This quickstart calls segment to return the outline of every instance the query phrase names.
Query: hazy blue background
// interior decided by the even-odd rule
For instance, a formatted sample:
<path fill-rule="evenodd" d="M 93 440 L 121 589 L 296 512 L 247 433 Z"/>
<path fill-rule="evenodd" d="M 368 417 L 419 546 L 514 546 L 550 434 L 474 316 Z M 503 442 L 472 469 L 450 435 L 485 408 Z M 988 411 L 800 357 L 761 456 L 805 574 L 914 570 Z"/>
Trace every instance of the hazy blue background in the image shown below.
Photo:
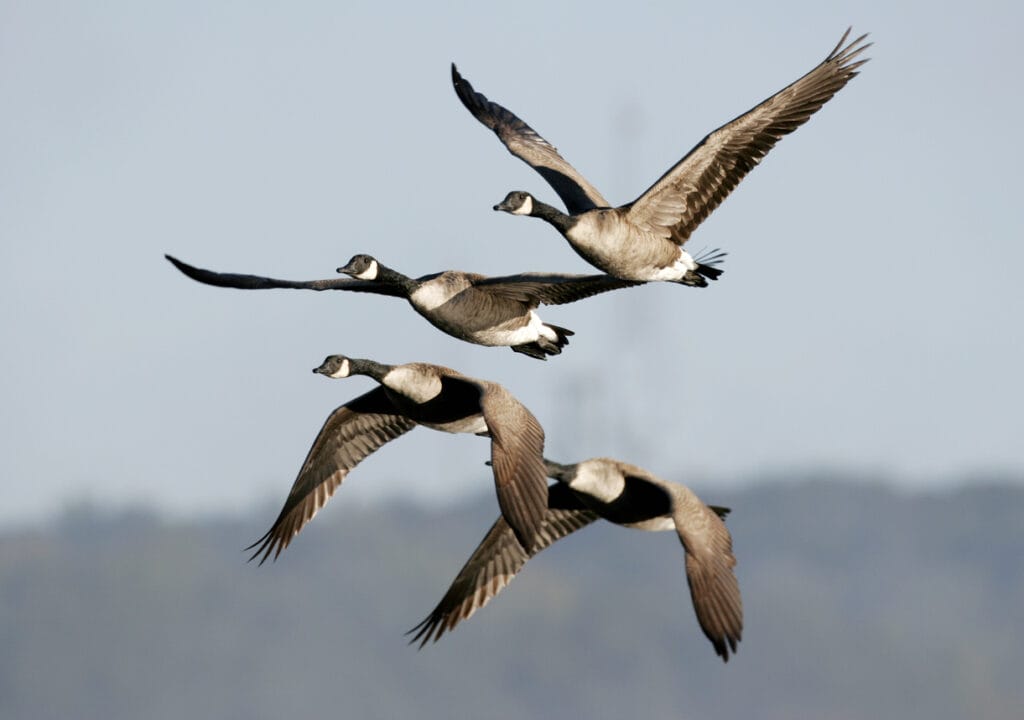
<path fill-rule="evenodd" d="M 145 503 L 177 513 L 223 512 L 282 497 L 328 411 L 370 387 L 365 379 L 329 383 L 309 370 L 336 351 L 391 362 L 432 361 L 504 383 L 532 409 L 547 429 L 550 454 L 566 461 L 607 453 L 706 486 L 815 466 L 845 468 L 918 486 L 1024 468 L 1021 316 L 1024 309 L 1021 188 L 1020 3 L 779 2 L 748 7 L 682 2 L 626 4 L 274 2 L 70 3 L 0 2 L 0 395 L 0 521 L 23 523 L 71 501 Z M 849 24 L 876 42 L 863 73 L 796 134 L 785 139 L 693 237 L 692 247 L 729 250 L 724 280 L 704 292 L 672 285 L 643 287 L 544 312 L 545 319 L 578 332 L 565 354 L 544 364 L 503 350 L 465 345 L 441 335 L 395 299 L 293 292 L 247 293 L 203 287 L 181 277 L 162 257 L 165 251 L 204 267 L 293 278 L 325 277 L 358 251 L 415 275 L 453 267 L 495 274 L 527 270 L 588 271 L 560 237 L 542 222 L 494 214 L 490 207 L 512 188 L 555 194 L 460 106 L 449 84 L 451 60 L 482 91 L 522 115 L 616 203 L 631 200 L 709 131 L 797 78 L 823 58 Z M 419 431 L 372 457 L 353 474 L 340 496 L 356 504 L 401 493 L 446 500 L 486 487 L 485 442 Z"/>

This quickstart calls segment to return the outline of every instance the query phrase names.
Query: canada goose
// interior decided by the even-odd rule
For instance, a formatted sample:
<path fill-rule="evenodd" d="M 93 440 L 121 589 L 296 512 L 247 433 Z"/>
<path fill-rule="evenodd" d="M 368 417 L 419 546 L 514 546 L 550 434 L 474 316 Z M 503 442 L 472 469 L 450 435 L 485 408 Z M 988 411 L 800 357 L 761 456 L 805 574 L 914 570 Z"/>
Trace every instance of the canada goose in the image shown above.
<path fill-rule="evenodd" d="M 544 431 L 534 416 L 502 385 L 469 377 L 445 367 L 418 362 L 395 366 L 333 354 L 312 371 L 334 379 L 366 374 L 381 385 L 332 411 L 315 440 L 279 514 L 269 531 L 246 550 L 256 548 L 250 560 L 262 555 L 260 565 L 272 554 L 275 559 L 334 493 L 349 472 L 371 453 L 419 425 L 450 433 L 471 433 L 491 438 L 491 459 L 500 510 L 518 541 L 528 548 L 534 545 L 545 513 L 547 486 L 543 457 Z"/>
<path fill-rule="evenodd" d="M 404 297 L 416 311 L 437 328 L 458 339 L 486 346 L 510 346 L 513 351 L 544 360 L 549 355 L 559 355 L 573 332 L 567 329 L 542 322 L 535 310 L 539 304 L 566 304 L 597 294 L 639 283 L 603 275 L 582 275 L 530 273 L 499 277 L 487 277 L 479 274 L 450 270 L 413 279 L 385 266 L 369 255 L 359 253 L 337 271 L 355 278 L 306 281 L 289 281 L 250 275 L 218 273 L 191 266 L 169 255 L 164 256 L 183 273 L 196 281 L 210 285 L 247 289 L 291 288 L 319 290 L 346 290 Z"/>
<path fill-rule="evenodd" d="M 843 47 L 850 32 L 848 28 L 833 51 L 812 71 L 744 114 L 713 131 L 633 202 L 615 208 L 546 141 L 516 115 L 479 93 L 452 67 L 453 86 L 462 102 L 479 121 L 495 132 L 511 153 L 532 166 L 544 177 L 567 206 L 568 215 L 522 191 L 513 191 L 493 209 L 542 218 L 559 230 L 578 254 L 609 275 L 639 281 L 671 281 L 699 287 L 723 274 L 715 265 L 724 255 L 716 252 L 694 259 L 682 248 L 692 233 L 782 136 L 795 130 L 847 83 L 867 60 L 853 60 L 871 44 L 861 44 L 866 34 Z"/>
<path fill-rule="evenodd" d="M 736 563 L 731 547 L 731 536 L 722 521 L 729 509 L 706 505 L 685 485 L 664 480 L 643 469 L 614 459 L 596 458 L 568 466 L 545 460 L 548 475 L 559 482 L 549 487 L 548 506 L 533 550 L 525 550 L 502 517 L 498 519 L 458 574 L 439 604 L 421 623 L 408 632 L 422 648 L 429 640 L 435 640 L 483 607 L 508 585 L 529 559 L 558 540 L 600 518 L 631 528 L 653 531 L 675 530 L 684 547 L 687 578 L 698 622 L 720 657 L 727 662 L 730 650 L 735 653 L 742 634 L 742 603 L 738 584 L 732 569 Z"/>

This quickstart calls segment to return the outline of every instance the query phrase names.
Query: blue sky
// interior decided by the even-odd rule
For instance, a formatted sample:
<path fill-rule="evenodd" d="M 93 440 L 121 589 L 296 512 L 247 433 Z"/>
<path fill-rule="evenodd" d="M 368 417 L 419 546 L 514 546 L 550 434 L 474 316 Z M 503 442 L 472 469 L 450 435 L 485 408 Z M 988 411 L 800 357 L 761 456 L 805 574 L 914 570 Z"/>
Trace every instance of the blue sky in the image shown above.
<path fill-rule="evenodd" d="M 700 487 L 824 466 L 866 471 L 921 488 L 969 474 L 1024 471 L 1024 382 L 1021 185 L 1019 4 L 837 3 L 781 2 L 746 10 L 693 3 L 649 3 L 636 7 L 526 2 L 500 6 L 344 3 L 60 3 L 5 2 L 0 10 L 0 324 L 1 475 L 5 487 L 0 522 L 37 518 L 70 502 L 146 503 L 178 513 L 231 511 L 282 498 L 329 410 L 369 388 L 368 379 L 329 381 L 309 371 L 331 352 L 392 362 L 430 361 L 503 383 L 530 407 L 546 427 L 550 455 L 564 461 L 609 454 Z M 525 189 L 552 201 L 552 191 L 460 106 L 449 84 L 452 60 L 479 90 L 519 113 L 615 203 L 630 201 L 708 132 L 791 82 L 820 61 L 849 24 L 875 41 L 863 73 L 796 133 L 784 139 L 694 235 L 691 247 L 728 250 L 723 280 L 707 290 L 653 284 L 545 311 L 544 319 L 577 332 L 565 354 L 543 364 L 508 351 L 465 345 L 439 333 L 394 298 L 280 291 L 252 293 L 200 287 L 163 261 L 165 251 L 203 267 L 300 279 L 328 277 L 353 254 L 363 251 L 412 276 L 454 267 L 497 275 L 529 270 L 588 272 L 585 263 L 544 223 L 491 211 L 508 190 Z M 367 502 L 401 495 L 446 502 L 487 488 L 486 441 L 419 430 L 365 461 L 340 491 L 346 502 Z"/>

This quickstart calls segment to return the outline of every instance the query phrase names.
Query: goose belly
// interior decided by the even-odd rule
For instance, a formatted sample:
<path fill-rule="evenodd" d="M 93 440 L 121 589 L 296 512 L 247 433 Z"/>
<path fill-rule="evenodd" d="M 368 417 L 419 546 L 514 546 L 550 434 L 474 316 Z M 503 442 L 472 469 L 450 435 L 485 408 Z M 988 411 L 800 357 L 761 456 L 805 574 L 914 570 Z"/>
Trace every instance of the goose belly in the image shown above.
<path fill-rule="evenodd" d="M 668 516 L 662 516 L 636 522 L 628 522 L 618 523 L 625 527 L 640 530 L 657 532 L 664 531 L 675 530 L 676 526 L 672 517 Z"/>
<path fill-rule="evenodd" d="M 434 430 L 456 434 L 462 433 L 475 434 L 486 434 L 489 430 L 482 414 L 478 414 L 450 421 L 438 423 L 426 422 L 419 423 Z"/>
<path fill-rule="evenodd" d="M 534 342 L 542 335 L 556 339 L 555 334 L 545 327 L 539 316 L 519 302 L 502 300 L 475 290 L 469 290 L 450 298 L 447 302 L 429 308 L 414 301 L 414 307 L 434 326 L 455 337 L 484 346 L 506 346 Z"/>
<path fill-rule="evenodd" d="M 557 335 L 546 327 L 538 315 L 533 311 L 529 311 L 525 316 L 521 316 L 507 322 L 480 330 L 474 333 L 475 341 L 482 345 L 497 346 L 509 346 L 529 343 L 537 341 L 541 336 L 553 341 L 557 341 Z"/>
<path fill-rule="evenodd" d="M 436 327 L 450 335 L 466 341 L 485 346 L 508 346 L 534 342 L 542 335 L 547 336 L 554 340 L 557 336 L 545 326 L 538 316 L 531 311 L 528 315 L 521 315 L 505 321 L 493 321 L 484 319 L 450 318 L 438 313 L 434 313 L 425 317 Z"/>
<path fill-rule="evenodd" d="M 681 249 L 669 240 L 650 233 L 640 232 L 620 219 L 585 222 L 586 216 L 565 234 L 575 251 L 589 262 L 607 273 L 621 278 L 638 281 L 677 280 L 687 272 L 676 267 L 681 256 Z"/>

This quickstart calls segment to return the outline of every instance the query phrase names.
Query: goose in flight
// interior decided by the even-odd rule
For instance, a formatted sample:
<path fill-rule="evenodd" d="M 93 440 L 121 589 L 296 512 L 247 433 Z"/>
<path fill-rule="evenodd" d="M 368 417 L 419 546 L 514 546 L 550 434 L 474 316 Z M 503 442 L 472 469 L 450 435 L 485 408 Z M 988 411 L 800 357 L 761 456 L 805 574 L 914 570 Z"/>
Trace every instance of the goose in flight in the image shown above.
<path fill-rule="evenodd" d="M 421 648 L 430 640 L 435 641 L 490 602 L 520 572 L 527 560 L 560 539 L 601 518 L 626 527 L 651 531 L 675 530 L 685 551 L 685 566 L 690 592 L 698 623 L 720 657 L 727 662 L 730 651 L 735 653 L 742 634 L 742 601 L 733 568 L 736 562 L 731 547 L 731 537 L 722 519 L 730 510 L 705 504 L 683 484 L 666 481 L 641 468 L 616 460 L 599 457 L 568 466 L 545 460 L 547 474 L 559 482 L 549 487 L 548 502 L 535 547 L 529 551 L 519 543 L 503 517 L 497 520 L 455 578 L 445 595 L 430 615 L 409 632 Z"/>
<path fill-rule="evenodd" d="M 573 331 L 543 322 L 535 311 L 540 304 L 554 305 L 570 303 L 596 294 L 640 284 L 636 282 L 603 275 L 584 275 L 533 273 L 496 277 L 452 270 L 416 278 L 408 277 L 380 263 L 368 254 L 358 254 L 337 271 L 352 277 L 307 281 L 290 281 L 252 275 L 215 272 L 192 266 L 169 255 L 164 256 L 185 275 L 203 284 L 244 289 L 285 288 L 366 292 L 405 298 L 414 310 L 443 332 L 467 342 L 488 346 L 509 346 L 512 350 L 542 360 L 561 353 Z"/>
<path fill-rule="evenodd" d="M 376 450 L 419 425 L 450 433 L 471 433 L 491 438 L 491 461 L 500 510 L 518 543 L 527 548 L 536 546 L 547 504 L 547 476 L 543 457 L 544 431 L 534 416 L 502 385 L 472 378 L 445 367 L 418 362 L 395 366 L 333 354 L 312 371 L 330 378 L 343 378 L 358 374 L 372 377 L 380 386 L 338 407 L 330 414 L 311 447 L 280 512 L 270 530 L 246 550 L 255 550 L 250 560 L 260 557 L 260 564 L 279 555 L 331 497 L 351 470 Z"/>
<path fill-rule="evenodd" d="M 868 46 L 865 34 L 846 44 L 849 28 L 831 53 L 810 72 L 745 113 L 710 133 L 633 202 L 615 208 L 558 153 L 557 149 L 512 112 L 475 91 L 452 64 L 452 78 L 457 95 L 468 110 L 496 134 L 509 151 L 539 172 L 564 202 L 568 214 L 538 200 L 526 191 L 512 191 L 494 209 L 517 215 L 537 216 L 555 227 L 581 257 L 611 276 L 637 281 L 670 281 L 692 286 L 705 286 L 724 272 L 715 266 L 725 255 L 717 251 L 695 258 L 683 249 L 693 231 L 784 136 L 803 124 L 852 78 L 868 59 L 856 59 Z"/>

